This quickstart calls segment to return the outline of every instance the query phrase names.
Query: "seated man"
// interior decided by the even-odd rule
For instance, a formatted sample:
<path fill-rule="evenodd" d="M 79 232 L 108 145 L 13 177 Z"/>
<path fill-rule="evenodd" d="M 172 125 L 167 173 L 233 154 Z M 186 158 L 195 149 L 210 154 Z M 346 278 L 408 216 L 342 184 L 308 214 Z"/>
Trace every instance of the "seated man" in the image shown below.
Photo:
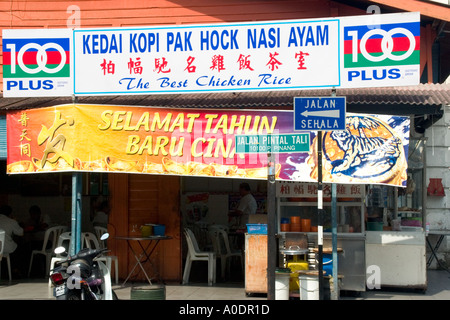
<path fill-rule="evenodd" d="M 16 220 L 11 217 L 12 212 L 12 208 L 7 205 L 3 205 L 5 206 L 0 207 L 0 229 L 5 230 L 5 236 L 4 253 L 9 254 L 13 253 L 17 247 L 17 243 L 13 239 L 13 235 L 19 236 L 23 236 L 23 228 L 21 228 Z"/>
<path fill-rule="evenodd" d="M 27 242 L 29 242 L 31 250 L 41 249 L 43 240 L 44 240 L 46 230 L 47 230 L 50 224 L 50 219 L 48 215 L 42 213 L 40 207 L 36 205 L 34 205 L 29 208 L 29 218 L 25 225 L 24 230 L 27 235 Z"/>
<path fill-rule="evenodd" d="M 14 240 L 13 236 L 23 236 L 23 230 L 15 219 L 12 218 L 12 209 L 9 205 L 4 205 L 0 207 L 0 230 L 4 230 L 5 232 L 4 254 L 10 254 L 12 272 L 13 272 L 15 278 L 22 277 L 23 273 L 23 269 L 24 263 L 22 250 L 15 250 L 18 248 L 18 244 Z"/>

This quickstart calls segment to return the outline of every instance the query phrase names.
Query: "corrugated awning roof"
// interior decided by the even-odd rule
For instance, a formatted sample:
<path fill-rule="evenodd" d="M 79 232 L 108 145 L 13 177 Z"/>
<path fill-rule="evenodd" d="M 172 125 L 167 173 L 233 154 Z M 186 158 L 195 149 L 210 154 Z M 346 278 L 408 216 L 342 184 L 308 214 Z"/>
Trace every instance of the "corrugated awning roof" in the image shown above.
<path fill-rule="evenodd" d="M 132 105 L 141 106 L 199 108 L 268 109 L 293 109 L 293 97 L 330 96 L 332 92 L 331 88 L 312 90 L 267 91 L 255 92 L 219 93 L 180 94 L 111 96 L 88 96 L 78 97 L 78 103 L 91 104 Z M 344 89 L 336 89 L 336 96 L 347 96 L 347 110 L 352 112 L 356 111 L 363 112 L 360 108 L 372 112 L 374 108 L 383 113 L 379 108 L 386 110 L 391 110 L 399 113 L 399 108 L 403 108 L 402 113 L 417 114 L 433 113 L 443 105 L 450 105 L 450 84 L 422 84 L 415 86 L 372 88 Z M 63 104 L 72 103 L 72 97 L 14 98 L 6 98 L 0 97 L 0 111 L 39 108 Z"/>

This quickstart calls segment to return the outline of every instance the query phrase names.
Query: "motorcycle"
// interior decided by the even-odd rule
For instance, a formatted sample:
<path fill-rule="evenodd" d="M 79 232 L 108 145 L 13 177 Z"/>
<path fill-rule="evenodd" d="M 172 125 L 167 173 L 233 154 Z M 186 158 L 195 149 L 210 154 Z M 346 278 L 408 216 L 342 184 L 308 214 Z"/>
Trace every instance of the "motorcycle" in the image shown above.
<path fill-rule="evenodd" d="M 86 248 L 81 250 L 76 254 L 72 256 L 68 256 L 55 263 L 55 267 L 50 272 L 50 279 L 54 286 L 53 296 L 58 300 L 118 300 L 117 296 L 112 289 L 111 278 L 109 270 L 105 264 L 97 258 L 107 251 L 107 249 L 94 249 Z M 60 255 L 67 250 L 63 247 L 59 247 L 55 249 L 55 253 Z M 110 235 L 106 233 L 99 239 L 106 240 Z"/>

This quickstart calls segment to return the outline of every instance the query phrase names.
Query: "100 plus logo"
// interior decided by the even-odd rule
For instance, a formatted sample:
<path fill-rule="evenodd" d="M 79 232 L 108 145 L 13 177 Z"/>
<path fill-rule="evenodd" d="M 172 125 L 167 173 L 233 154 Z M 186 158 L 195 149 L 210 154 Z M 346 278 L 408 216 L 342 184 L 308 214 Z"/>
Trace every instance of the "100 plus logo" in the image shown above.
<path fill-rule="evenodd" d="M 4 39 L 3 48 L 4 70 L 4 76 L 8 78 L 49 77 L 70 77 L 70 62 L 69 51 L 70 45 L 69 38 L 61 38 L 55 39 Z"/>
<path fill-rule="evenodd" d="M 4 39 L 3 44 L 3 60 L 4 58 L 3 71 L 5 80 L 6 91 L 15 90 L 23 91 L 32 90 L 49 90 L 53 89 L 55 85 L 50 78 L 65 78 L 70 77 L 70 38 L 60 38 L 42 39 L 38 38 L 26 39 L 20 39 Z"/>
<path fill-rule="evenodd" d="M 386 24 L 382 25 L 378 28 L 371 29 L 367 26 L 358 26 L 344 27 L 344 68 L 371 67 L 385 67 L 403 65 L 413 65 L 420 64 L 420 22 L 414 22 L 412 23 Z"/>

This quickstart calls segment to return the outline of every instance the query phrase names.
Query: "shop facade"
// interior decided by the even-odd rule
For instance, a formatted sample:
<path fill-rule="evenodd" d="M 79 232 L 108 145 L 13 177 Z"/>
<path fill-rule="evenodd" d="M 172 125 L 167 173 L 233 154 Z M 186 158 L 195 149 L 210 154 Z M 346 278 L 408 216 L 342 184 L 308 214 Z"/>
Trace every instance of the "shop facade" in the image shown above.
<path fill-rule="evenodd" d="M 181 281 L 185 255 L 182 228 L 186 222 L 183 215 L 185 208 L 184 201 L 190 192 L 197 193 L 208 193 L 208 183 L 204 183 L 204 189 L 191 185 L 192 180 L 177 174 L 168 175 L 107 172 L 108 197 L 112 209 L 109 230 L 112 235 L 139 234 L 139 227 L 146 223 L 158 223 L 166 225 L 166 232 L 174 238 L 160 245 L 155 255 L 158 269 L 164 279 L 168 281 Z M 242 109 L 266 110 L 270 112 L 293 109 L 293 96 L 331 96 L 331 90 L 300 91 L 232 94 L 228 93 L 155 96 L 142 95 L 105 97 L 92 97 L 86 96 L 77 98 L 78 103 L 102 105 L 130 105 L 169 108 L 208 108 L 233 110 L 237 112 Z M 435 120 L 441 117 L 446 100 L 428 102 L 422 96 L 433 91 L 433 85 L 417 85 L 416 90 L 425 89 L 420 94 L 416 94 L 413 89 L 404 88 L 399 91 L 383 89 L 381 93 L 371 89 L 337 90 L 335 94 L 347 97 L 348 105 L 347 111 L 356 113 L 398 115 L 411 118 L 409 150 L 424 150 L 422 131 L 416 138 L 417 128 L 427 126 L 425 133 L 430 131 Z M 149 14 L 154 18 L 148 18 L 139 13 L 140 25 L 159 24 L 191 23 L 200 19 L 208 22 L 248 20 L 248 13 L 240 19 L 242 4 L 258 16 L 257 20 L 282 20 L 295 18 L 341 16 L 366 14 L 365 9 L 357 8 L 338 2 L 317 3 L 308 7 L 309 13 L 301 12 L 304 5 L 287 1 L 284 3 L 272 2 L 256 7 L 249 3 L 235 3 L 227 7 L 226 13 L 220 5 L 208 8 L 206 4 L 195 10 L 186 4 L 176 4 L 177 15 L 166 17 L 155 17 L 154 13 Z M 424 189 L 427 180 L 423 170 L 424 166 L 423 153 L 417 154 L 410 155 L 418 158 L 417 167 L 412 166 L 408 157 L 408 177 L 414 178 L 415 188 L 406 186 L 407 192 L 399 197 L 395 187 L 364 186 L 364 193 L 360 198 L 374 202 L 378 201 L 384 203 L 376 207 L 393 216 L 405 213 L 406 218 L 414 218 L 420 207 L 420 224 L 422 229 L 426 224 L 425 216 L 426 200 Z M 3 98 L 3 111 L 22 109 L 30 109 L 53 106 L 72 102 L 70 98 L 41 98 L 13 101 L 9 98 Z M 112 238 L 109 242 L 110 249 L 119 257 L 120 278 L 124 278 L 133 264 L 133 259 L 125 244 Z M 421 54 L 421 72 L 432 75 L 431 54 Z M 216 191 L 217 202 L 220 197 L 219 193 L 235 193 L 238 177 L 231 183 L 223 183 L 229 187 Z M 429 44 L 434 36 L 430 26 L 422 26 L 421 35 Z M 265 190 L 263 180 L 256 180 L 252 183 L 263 195 Z M 360 207 L 360 225 L 364 226 L 363 201 L 352 207 Z M 363 268 L 360 271 L 359 290 L 365 290 Z M 166 13 L 173 4 L 165 1 L 159 10 Z M 398 101 L 399 93 L 405 93 L 412 98 Z M 291 201 L 294 203 L 301 202 L 300 207 L 307 207 L 309 201 Z M 358 234 L 364 239 L 366 229 L 360 227 Z M 283 203 L 280 199 L 278 214 L 281 219 Z M 85 22 L 81 8 L 81 27 L 88 26 Z M 67 18 L 61 13 L 61 25 L 65 24 Z M 423 99 L 418 103 L 412 102 L 413 98 Z M 121 24 L 119 18 L 112 24 Z M 427 47 L 421 46 L 421 51 L 427 51 Z M 208 218 L 215 215 L 210 211 Z M 195 17 L 189 15 L 194 10 Z M 366 269 L 366 259 L 364 259 L 364 269 Z M 89 183 L 86 176 L 84 183 Z M 386 220 L 389 215 L 382 215 Z"/>

